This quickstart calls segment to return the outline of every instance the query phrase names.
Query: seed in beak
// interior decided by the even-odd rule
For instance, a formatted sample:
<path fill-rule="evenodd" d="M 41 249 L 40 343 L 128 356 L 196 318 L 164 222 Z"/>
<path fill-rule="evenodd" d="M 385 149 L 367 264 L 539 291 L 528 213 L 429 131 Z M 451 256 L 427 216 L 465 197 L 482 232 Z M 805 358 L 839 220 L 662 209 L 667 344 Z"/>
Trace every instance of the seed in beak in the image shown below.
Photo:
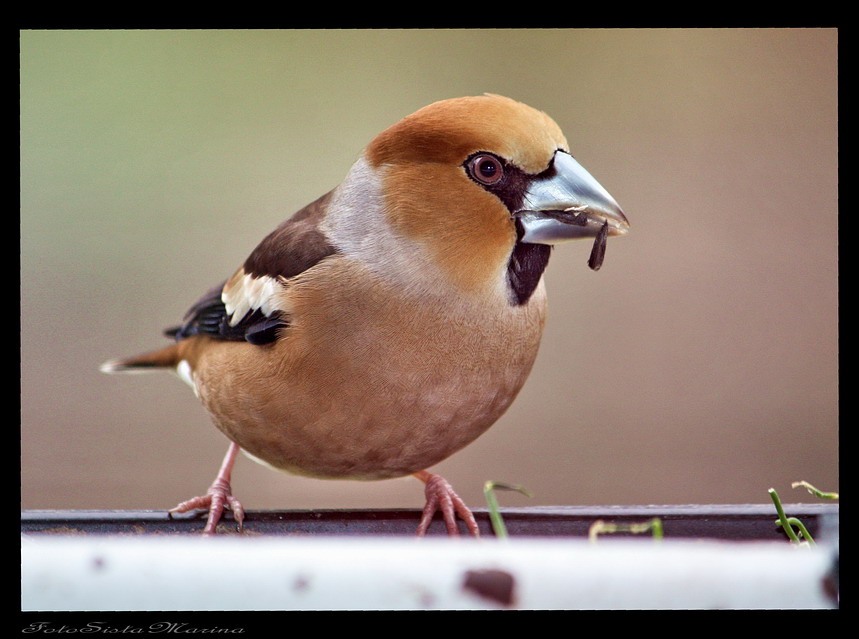
<path fill-rule="evenodd" d="M 602 265 L 605 255 L 608 232 L 608 222 L 606 221 L 602 226 L 595 239 L 588 261 L 588 266 L 595 271 L 599 270 Z"/>

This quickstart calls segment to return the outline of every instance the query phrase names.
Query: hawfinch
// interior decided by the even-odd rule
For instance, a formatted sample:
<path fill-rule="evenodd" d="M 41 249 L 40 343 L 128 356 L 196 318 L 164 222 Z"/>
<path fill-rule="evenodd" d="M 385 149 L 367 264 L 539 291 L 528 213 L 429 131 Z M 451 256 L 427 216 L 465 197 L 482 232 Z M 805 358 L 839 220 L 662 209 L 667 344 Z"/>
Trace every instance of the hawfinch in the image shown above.
<path fill-rule="evenodd" d="M 166 332 L 175 342 L 160 350 L 103 364 L 104 372 L 171 369 L 189 383 L 217 426 L 232 443 L 208 494 L 181 503 L 170 512 L 209 509 L 204 534 L 212 534 L 226 506 L 241 527 L 243 508 L 230 489 L 231 471 L 238 451 L 278 470 L 316 478 L 374 480 L 412 475 L 425 483 L 426 504 L 417 532 L 422 536 L 439 510 L 450 534 L 457 534 L 457 514 L 474 536 L 479 531 L 472 513 L 444 479 L 426 470 L 474 441 L 505 412 L 525 382 L 537 353 L 545 321 L 546 299 L 543 277 L 553 243 L 592 237 L 591 268 L 599 268 L 607 237 L 626 234 L 629 224 L 617 203 L 574 158 L 558 125 L 543 112 L 499 95 L 441 100 L 417 111 L 380 133 L 365 149 L 340 185 L 296 213 L 267 236 L 228 280 L 211 290 L 188 311 L 183 324 Z"/>

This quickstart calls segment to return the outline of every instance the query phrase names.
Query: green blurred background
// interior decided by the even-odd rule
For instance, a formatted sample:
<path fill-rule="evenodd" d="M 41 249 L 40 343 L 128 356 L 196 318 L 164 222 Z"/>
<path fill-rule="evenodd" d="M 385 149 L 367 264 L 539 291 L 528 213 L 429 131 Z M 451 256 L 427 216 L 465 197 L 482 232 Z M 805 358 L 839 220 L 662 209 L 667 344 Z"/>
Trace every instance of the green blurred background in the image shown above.
<path fill-rule="evenodd" d="M 338 184 L 367 142 L 387 125 L 434 100 L 486 92 L 505 94 L 547 112 L 562 126 L 576 156 L 618 200 L 632 223 L 630 235 L 610 241 L 603 270 L 588 270 L 589 241 L 557 247 L 546 274 L 551 311 L 540 355 L 528 383 L 509 412 L 473 445 L 436 467 L 471 505 L 483 506 L 482 485 L 487 478 L 525 484 L 536 496 L 501 495 L 502 505 L 768 502 L 767 488 L 776 486 L 785 501 L 813 501 L 788 485 L 802 478 L 828 490 L 838 489 L 837 31 L 824 29 L 686 30 L 576 30 L 25 31 L 20 34 L 21 132 L 22 507 L 164 509 L 209 487 L 227 445 L 187 387 L 171 375 L 107 376 L 97 372 L 101 361 L 167 344 L 160 330 L 176 323 L 201 293 L 234 271 L 261 238 L 292 212 Z M 242 457 L 234 474 L 233 489 L 247 508 L 421 507 L 422 487 L 413 478 L 370 483 L 315 481 L 275 473 Z"/>

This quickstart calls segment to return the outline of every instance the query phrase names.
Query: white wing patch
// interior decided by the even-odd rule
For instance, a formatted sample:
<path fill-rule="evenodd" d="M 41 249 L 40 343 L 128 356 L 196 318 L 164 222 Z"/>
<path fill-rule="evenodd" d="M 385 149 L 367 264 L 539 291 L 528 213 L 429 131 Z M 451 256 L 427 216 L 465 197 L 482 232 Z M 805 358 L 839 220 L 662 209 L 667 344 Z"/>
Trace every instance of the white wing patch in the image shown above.
<path fill-rule="evenodd" d="M 283 285 L 274 277 L 264 275 L 255 277 L 240 269 L 225 286 L 221 296 L 227 313 L 230 317 L 229 326 L 235 326 L 244 318 L 247 313 L 259 310 L 266 316 L 270 316 L 276 311 L 289 312 L 283 294 Z"/>

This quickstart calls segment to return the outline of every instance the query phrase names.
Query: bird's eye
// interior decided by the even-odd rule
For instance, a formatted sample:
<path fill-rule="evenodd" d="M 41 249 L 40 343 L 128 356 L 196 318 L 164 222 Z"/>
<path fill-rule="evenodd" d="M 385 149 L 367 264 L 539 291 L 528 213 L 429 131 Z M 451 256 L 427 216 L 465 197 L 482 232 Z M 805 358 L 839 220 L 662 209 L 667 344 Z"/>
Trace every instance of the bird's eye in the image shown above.
<path fill-rule="evenodd" d="M 498 183 L 503 176 L 504 171 L 501 161 L 497 158 L 491 155 L 485 154 L 481 154 L 472 158 L 468 164 L 472 177 L 483 184 L 490 185 Z"/>

